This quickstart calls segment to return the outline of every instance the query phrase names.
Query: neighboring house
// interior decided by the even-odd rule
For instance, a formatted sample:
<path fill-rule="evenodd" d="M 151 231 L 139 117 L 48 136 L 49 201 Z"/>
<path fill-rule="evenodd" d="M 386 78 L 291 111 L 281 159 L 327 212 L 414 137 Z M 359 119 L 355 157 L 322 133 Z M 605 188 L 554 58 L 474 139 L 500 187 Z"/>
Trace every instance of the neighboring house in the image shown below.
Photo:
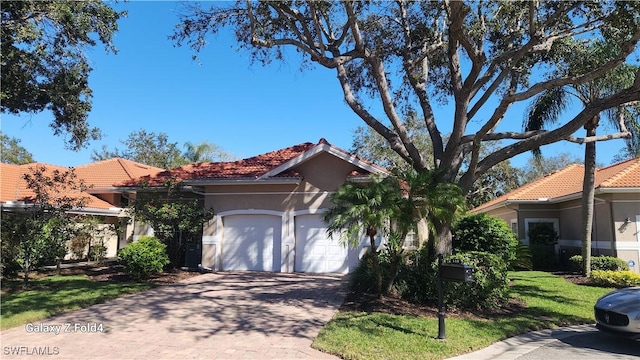
<path fill-rule="evenodd" d="M 527 234 L 529 227 L 532 223 L 550 223 L 559 235 L 557 250 L 563 258 L 575 254 L 580 254 L 582 233 L 581 208 L 584 166 L 574 164 L 536 180 L 472 210 L 472 212 L 486 213 L 503 219 L 510 225 L 524 243 L 528 243 Z M 596 170 L 594 221 L 592 234 L 592 254 L 616 256 L 634 265 L 632 269 L 638 273 L 640 261 L 640 157 Z"/>
<path fill-rule="evenodd" d="M 233 162 L 197 163 L 162 172 L 123 183 L 121 189 L 136 189 L 138 192 L 161 187 L 164 182 L 170 179 L 182 181 L 186 190 L 202 196 L 205 208 L 213 208 L 215 217 L 203 226 L 201 266 L 215 270 L 248 270 L 278 272 L 346 273 L 353 270 L 366 249 L 365 240 L 358 249 L 350 249 L 344 246 L 336 239 L 331 239 L 327 236 L 323 213 L 331 206 L 330 195 L 346 181 L 368 181 L 371 174 L 388 174 L 385 170 L 336 147 L 321 139 L 317 144 L 306 143 Z"/>
<path fill-rule="evenodd" d="M 70 211 L 70 213 L 87 216 L 94 216 L 100 219 L 98 235 L 102 238 L 107 248 L 106 257 L 115 257 L 118 250 L 126 245 L 127 231 L 130 235 L 131 230 L 123 231 L 118 235 L 114 230 L 114 225 L 120 225 L 127 226 L 127 216 L 122 210 L 128 204 L 127 193 L 114 190 L 113 185 L 124 181 L 165 170 L 120 158 L 115 158 L 107 160 L 101 161 L 75 167 L 75 171 L 78 181 L 83 180 L 87 190 L 81 193 L 73 194 L 64 194 L 86 198 L 86 203 L 83 208 Z M 28 208 L 33 201 L 34 192 L 28 188 L 23 176 L 32 173 L 32 168 L 44 166 L 48 173 L 58 170 L 64 172 L 71 168 L 47 164 L 37 163 L 18 165 L 1 163 L 0 168 L 0 206 L 3 212 L 20 210 Z"/>

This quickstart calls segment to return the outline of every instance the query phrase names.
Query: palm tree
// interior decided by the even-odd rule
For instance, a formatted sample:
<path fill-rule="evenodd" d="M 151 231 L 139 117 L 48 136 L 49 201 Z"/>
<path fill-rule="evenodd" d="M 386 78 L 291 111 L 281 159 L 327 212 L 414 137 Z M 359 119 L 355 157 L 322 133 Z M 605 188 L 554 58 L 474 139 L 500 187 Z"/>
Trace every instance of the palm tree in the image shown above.
<path fill-rule="evenodd" d="M 325 215 L 325 221 L 329 224 L 328 231 L 330 236 L 337 232 L 341 234 L 340 240 L 352 247 L 357 247 L 362 234 L 366 235 L 370 242 L 372 266 L 376 277 L 376 292 L 378 296 L 390 292 L 397 276 L 404 253 L 403 245 L 409 232 L 416 231 L 418 222 L 426 217 L 430 223 L 429 229 L 433 229 L 433 221 L 452 221 L 454 216 L 464 207 L 464 197 L 458 185 L 436 182 L 438 175 L 435 171 L 426 171 L 418 172 L 413 169 L 406 169 L 395 176 L 373 177 L 369 183 L 355 183 L 347 182 L 334 193 L 331 198 L 333 205 Z M 376 247 L 375 237 L 380 234 L 384 235 L 387 239 L 384 250 L 389 259 L 389 268 L 386 276 L 383 280 L 379 256 L 380 250 Z M 434 253 L 433 240 L 435 236 L 430 237 L 430 254 Z"/>
<path fill-rule="evenodd" d="M 582 84 L 569 87 L 556 87 L 545 92 L 535 99 L 526 115 L 525 122 L 525 131 L 544 129 L 546 125 L 554 123 L 569 104 L 569 95 L 575 97 L 585 106 L 603 97 L 607 96 L 632 85 L 638 68 L 627 64 L 622 64 L 616 70 L 611 72 L 605 77 Z M 596 156 L 596 141 L 585 141 L 584 176 L 582 198 L 582 238 L 583 272 L 585 276 L 590 276 L 591 260 L 591 243 L 593 220 L 595 184 Z M 599 43 L 593 43 L 586 47 L 573 47 L 572 51 L 576 51 L 575 62 L 566 64 L 567 76 L 571 76 L 588 72 L 598 67 L 610 58 L 612 47 Z M 636 104 L 626 104 L 621 107 L 604 113 L 605 118 L 621 132 L 637 129 L 638 125 L 637 117 L 638 111 Z M 596 135 L 596 130 L 600 124 L 601 116 L 596 115 L 584 125 L 586 132 L 586 138 L 594 139 Z M 631 131 L 633 137 L 638 137 L 638 132 Z M 540 154 L 539 149 L 533 153 L 539 158 Z M 626 143 L 637 143 L 636 141 Z"/>
<path fill-rule="evenodd" d="M 340 233 L 340 239 L 344 244 L 356 248 L 359 244 L 363 232 L 369 239 L 370 243 L 370 254 L 373 268 L 376 278 L 376 292 L 378 296 L 382 296 L 382 272 L 380 267 L 379 254 L 375 239 L 381 230 L 384 235 L 389 235 L 389 223 L 394 213 L 398 212 L 398 207 L 402 194 L 396 178 L 391 177 L 372 177 L 369 183 L 358 183 L 348 182 L 341 186 L 331 197 L 333 205 L 325 214 L 324 218 L 328 225 L 327 233 L 330 237 L 335 233 Z"/>
<path fill-rule="evenodd" d="M 190 142 L 186 142 L 184 145 L 185 150 L 183 156 L 189 163 L 220 161 L 229 161 L 234 159 L 234 156 L 226 152 L 220 147 L 212 143 L 204 141 L 198 144 L 194 144 Z"/>
<path fill-rule="evenodd" d="M 401 218 L 407 219 L 412 222 L 412 225 L 423 219 L 427 221 L 427 228 L 429 233 L 423 235 L 427 235 L 427 245 L 429 249 L 430 261 L 434 261 L 436 253 L 436 245 L 435 240 L 440 237 L 435 232 L 439 225 L 446 223 L 453 223 L 454 219 L 464 211 L 466 204 L 465 196 L 458 185 L 451 183 L 444 183 L 440 181 L 441 176 L 438 170 L 424 170 L 419 172 L 415 171 L 409 171 L 398 175 L 402 182 L 407 185 L 406 206 L 404 204 L 405 212 L 412 211 L 412 213 L 403 215 Z"/>

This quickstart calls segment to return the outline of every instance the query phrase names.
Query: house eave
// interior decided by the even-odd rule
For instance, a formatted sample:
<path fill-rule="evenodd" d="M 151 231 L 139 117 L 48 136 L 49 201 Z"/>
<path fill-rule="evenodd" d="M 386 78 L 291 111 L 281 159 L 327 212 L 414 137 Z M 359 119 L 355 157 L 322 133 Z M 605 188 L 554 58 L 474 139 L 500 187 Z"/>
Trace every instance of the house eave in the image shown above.
<path fill-rule="evenodd" d="M 78 208 L 65 211 L 70 214 L 85 215 L 114 216 L 118 216 L 122 213 L 123 209 L 118 207 L 114 207 L 106 209 L 102 208 L 82 207 L 84 208 Z M 35 208 L 39 206 L 39 205 L 31 203 L 27 203 L 22 201 L 8 201 L 6 202 L 0 203 L 0 207 L 2 211 L 28 211 Z"/>
<path fill-rule="evenodd" d="M 120 193 L 123 191 L 123 187 L 108 186 L 105 186 L 101 187 L 92 187 L 85 190 L 84 192 L 91 194 L 95 194 L 114 193 Z M 125 189 L 129 189 L 131 188 L 127 188 Z"/>
<path fill-rule="evenodd" d="M 596 194 L 613 193 L 618 193 L 616 194 L 623 193 L 638 193 L 640 192 L 640 188 L 636 187 L 618 187 L 614 188 L 600 188 L 596 189 Z"/>
<path fill-rule="evenodd" d="M 187 185 L 195 186 L 214 185 L 279 185 L 284 184 L 299 185 L 302 179 L 299 177 L 288 177 L 284 178 L 272 178 L 262 179 L 250 178 L 228 179 L 205 179 L 187 180 L 183 182 Z"/>
<path fill-rule="evenodd" d="M 505 200 L 483 209 L 478 210 L 472 209 L 470 212 L 474 213 L 479 212 L 487 212 L 501 208 L 505 208 L 511 205 L 535 204 L 549 204 L 554 202 L 554 199 L 542 198 L 541 199 L 521 200 L 517 200 L 509 199 Z"/>
<path fill-rule="evenodd" d="M 102 208 L 97 208 L 83 207 L 85 208 L 73 209 L 66 212 L 71 214 L 84 215 L 103 216 L 107 216 L 118 217 L 122 213 L 123 209 L 116 207 L 106 209 Z"/>
<path fill-rule="evenodd" d="M 347 180 L 351 182 L 358 183 L 366 183 L 371 182 L 371 176 L 367 176 L 351 176 L 347 177 Z"/>

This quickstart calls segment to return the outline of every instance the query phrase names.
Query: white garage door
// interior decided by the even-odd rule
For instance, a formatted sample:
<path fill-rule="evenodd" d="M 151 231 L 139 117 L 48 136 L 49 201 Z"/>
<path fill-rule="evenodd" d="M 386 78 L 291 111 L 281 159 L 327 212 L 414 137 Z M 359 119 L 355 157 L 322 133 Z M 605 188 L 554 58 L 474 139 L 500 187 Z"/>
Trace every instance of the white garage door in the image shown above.
<path fill-rule="evenodd" d="M 347 247 L 341 245 L 337 238 L 333 239 L 329 238 L 326 233 L 326 225 L 320 215 L 301 215 L 295 217 L 295 236 L 296 240 L 295 249 L 295 272 L 302 272 L 329 273 L 345 273 L 349 271 L 348 260 L 348 251 Z"/>
<path fill-rule="evenodd" d="M 281 217 L 268 215 L 230 215 L 223 218 L 222 264 L 222 270 L 280 271 L 280 267 Z"/>

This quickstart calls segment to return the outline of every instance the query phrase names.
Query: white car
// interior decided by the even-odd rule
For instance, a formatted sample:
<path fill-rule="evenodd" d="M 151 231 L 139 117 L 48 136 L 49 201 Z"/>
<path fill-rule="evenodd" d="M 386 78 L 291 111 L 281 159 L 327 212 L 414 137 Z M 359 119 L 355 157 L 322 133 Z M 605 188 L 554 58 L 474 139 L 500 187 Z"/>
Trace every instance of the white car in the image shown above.
<path fill-rule="evenodd" d="M 605 295 L 598 299 L 594 307 L 596 322 L 596 327 L 603 332 L 633 338 L 631 339 L 640 340 L 640 287 L 630 287 L 613 291 Z"/>

